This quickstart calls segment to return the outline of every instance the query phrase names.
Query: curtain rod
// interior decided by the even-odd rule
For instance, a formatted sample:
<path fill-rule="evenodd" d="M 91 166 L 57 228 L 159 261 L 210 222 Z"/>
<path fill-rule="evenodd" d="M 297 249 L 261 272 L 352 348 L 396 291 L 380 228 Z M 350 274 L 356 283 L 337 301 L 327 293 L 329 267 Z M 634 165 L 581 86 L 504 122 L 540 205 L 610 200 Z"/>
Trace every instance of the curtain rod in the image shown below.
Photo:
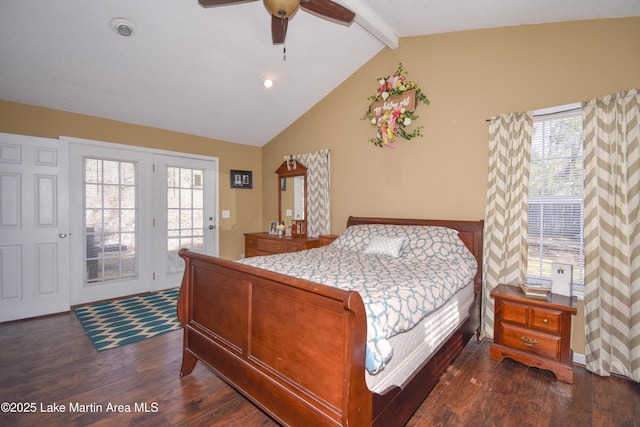
<path fill-rule="evenodd" d="M 569 113 L 581 111 L 582 107 L 577 107 L 575 108 L 568 109 L 566 110 L 562 110 L 554 112 L 541 114 L 534 114 L 533 116 L 534 118 L 539 117 L 543 117 L 552 115 L 556 115 L 565 113 Z M 492 120 L 490 119 L 486 119 L 486 122 L 490 122 Z"/>

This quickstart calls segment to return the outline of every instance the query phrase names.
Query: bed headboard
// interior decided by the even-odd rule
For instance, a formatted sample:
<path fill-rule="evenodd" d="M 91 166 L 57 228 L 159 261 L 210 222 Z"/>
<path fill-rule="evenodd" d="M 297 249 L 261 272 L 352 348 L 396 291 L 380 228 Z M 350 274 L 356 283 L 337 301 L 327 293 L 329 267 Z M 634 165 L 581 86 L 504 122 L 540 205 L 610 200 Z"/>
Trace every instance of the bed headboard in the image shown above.
<path fill-rule="evenodd" d="M 462 220 L 445 220 L 423 219 L 382 218 L 366 217 L 359 217 L 349 216 L 347 223 L 347 227 L 362 224 L 382 224 L 405 225 L 440 226 L 457 230 L 460 238 L 472 253 L 476 259 L 478 264 L 478 271 L 474 280 L 474 285 L 476 293 L 481 292 L 482 280 L 482 266 L 483 234 L 483 220 L 474 221 Z"/>

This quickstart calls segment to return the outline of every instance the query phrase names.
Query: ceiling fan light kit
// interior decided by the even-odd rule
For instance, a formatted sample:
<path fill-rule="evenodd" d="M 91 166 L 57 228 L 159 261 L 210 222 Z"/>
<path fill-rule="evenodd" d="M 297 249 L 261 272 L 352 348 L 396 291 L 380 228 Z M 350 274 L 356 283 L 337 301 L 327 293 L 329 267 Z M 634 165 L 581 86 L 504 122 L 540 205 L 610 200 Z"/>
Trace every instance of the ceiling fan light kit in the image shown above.
<path fill-rule="evenodd" d="M 283 44 L 285 40 L 289 18 L 293 16 L 299 8 L 328 20 L 346 25 L 350 25 L 356 16 L 352 11 L 341 5 L 331 0 L 263 0 L 265 7 L 272 15 L 272 21 L 271 25 L 272 33 L 272 40 L 273 44 Z M 201 6 L 205 7 L 230 5 L 242 3 L 256 0 L 198 0 Z"/>
<path fill-rule="evenodd" d="M 269 11 L 270 11 L 272 15 L 278 18 L 289 18 L 297 10 L 300 5 L 300 0 L 264 0 L 264 4 Z"/>

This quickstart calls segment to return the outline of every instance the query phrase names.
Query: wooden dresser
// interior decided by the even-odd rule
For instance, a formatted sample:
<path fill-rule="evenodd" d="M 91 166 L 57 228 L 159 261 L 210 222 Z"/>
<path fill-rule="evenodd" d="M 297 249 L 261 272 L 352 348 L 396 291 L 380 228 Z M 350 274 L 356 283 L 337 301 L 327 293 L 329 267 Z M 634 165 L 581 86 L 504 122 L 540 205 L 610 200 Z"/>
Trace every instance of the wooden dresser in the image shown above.
<path fill-rule="evenodd" d="M 319 243 L 320 247 L 327 246 L 332 243 L 335 239 L 339 237 L 338 235 L 320 235 L 319 237 L 318 235 Z"/>
<path fill-rule="evenodd" d="M 551 293 L 546 299 L 527 297 L 519 287 L 500 284 L 490 292 L 491 297 L 495 299 L 494 340 L 490 347 L 490 357 L 495 360 L 501 360 L 506 357 L 530 366 L 552 371 L 561 382 L 573 383 L 572 351 L 570 347 L 571 321 L 576 312 L 576 297 L 571 298 Z"/>
<path fill-rule="evenodd" d="M 318 238 L 280 236 L 271 234 L 264 232 L 259 233 L 245 233 L 245 257 L 248 257 L 281 253 L 292 252 L 319 247 L 320 245 Z"/>

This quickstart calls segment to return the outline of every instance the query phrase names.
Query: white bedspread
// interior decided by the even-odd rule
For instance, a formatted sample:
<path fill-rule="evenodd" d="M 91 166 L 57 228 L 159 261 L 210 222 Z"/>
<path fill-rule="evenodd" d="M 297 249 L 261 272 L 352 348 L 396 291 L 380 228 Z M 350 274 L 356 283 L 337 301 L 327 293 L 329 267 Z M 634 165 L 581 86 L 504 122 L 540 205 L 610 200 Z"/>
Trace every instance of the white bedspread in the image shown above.
<path fill-rule="evenodd" d="M 410 329 L 423 318 L 443 305 L 460 289 L 472 282 L 477 270 L 477 262 L 461 241 L 462 249 L 448 252 L 446 257 L 438 256 L 428 257 L 402 256 L 394 257 L 385 255 L 369 254 L 356 250 L 346 250 L 339 244 L 299 252 L 248 258 L 241 261 L 246 264 L 327 285 L 358 292 L 363 299 L 367 315 L 367 369 L 371 374 L 380 371 L 391 358 L 393 351 L 388 341 L 392 336 Z"/>

